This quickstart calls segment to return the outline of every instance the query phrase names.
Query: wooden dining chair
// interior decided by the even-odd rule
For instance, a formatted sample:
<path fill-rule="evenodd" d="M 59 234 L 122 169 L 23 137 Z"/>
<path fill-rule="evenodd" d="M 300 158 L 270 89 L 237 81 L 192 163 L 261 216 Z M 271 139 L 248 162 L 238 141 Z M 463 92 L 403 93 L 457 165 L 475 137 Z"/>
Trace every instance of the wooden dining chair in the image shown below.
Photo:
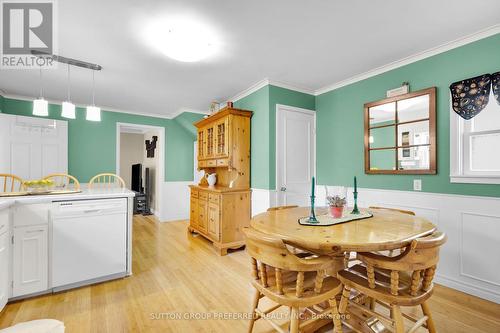
<path fill-rule="evenodd" d="M 357 257 L 362 263 L 338 272 L 338 277 L 343 284 L 344 288 L 338 311 L 343 314 L 347 311 L 349 307 L 354 307 L 363 312 L 395 327 L 395 333 L 405 333 L 404 318 L 411 320 L 414 324 L 408 332 L 414 332 L 420 327 L 425 327 L 430 333 L 435 333 L 436 330 L 427 301 L 431 297 L 433 290 L 433 279 L 439 259 L 439 249 L 446 241 L 446 235 L 441 232 L 435 232 L 434 234 L 414 240 L 410 245 L 406 246 L 404 252 L 395 257 L 388 257 L 372 253 L 358 253 Z M 375 300 L 376 303 L 390 310 L 390 317 L 380 313 L 373 307 L 357 303 L 349 298 L 352 289 Z M 401 306 L 420 306 L 424 315 L 420 319 L 401 312 Z"/>
<path fill-rule="evenodd" d="M 125 188 L 125 183 L 123 179 L 119 176 L 115 174 L 109 173 L 101 173 L 91 178 L 89 182 L 89 188 L 91 188 L 99 186 L 99 187 L 112 188 L 114 187 Z"/>
<path fill-rule="evenodd" d="M 45 176 L 43 179 L 50 180 L 54 181 L 54 186 L 59 190 L 71 190 L 80 191 L 80 184 L 77 178 L 71 175 L 63 173 L 56 173 Z"/>
<path fill-rule="evenodd" d="M 286 244 L 287 248 L 294 254 L 303 258 L 308 257 L 314 256 L 315 255 L 303 249 Z M 279 206 L 271 207 L 267 209 L 267 212 L 273 212 L 285 210 L 300 207 L 297 205 L 287 205 L 285 206 Z"/>
<path fill-rule="evenodd" d="M 252 279 L 251 283 L 255 289 L 252 307 L 252 318 L 247 332 L 252 332 L 255 321 L 264 318 L 277 332 L 285 333 L 280 325 L 268 317 L 269 314 L 282 306 L 290 307 L 290 332 L 295 333 L 301 328 L 326 315 L 331 315 L 336 332 L 340 332 L 341 322 L 335 297 L 342 290 L 342 286 L 337 278 L 326 275 L 326 271 L 332 264 L 331 257 L 321 256 L 309 259 L 300 258 L 290 252 L 281 239 L 262 233 L 254 229 L 246 227 L 244 231 L 246 238 L 246 245 L 247 251 L 251 258 L 252 272 Z M 315 311 L 316 316 L 302 322 L 299 321 L 300 308 L 305 308 L 309 311 Z M 259 309 L 259 302 L 263 296 L 278 304 L 266 310 Z M 329 306 L 325 309 L 318 308 L 316 305 L 328 301 Z"/>
<path fill-rule="evenodd" d="M 1 174 L 0 172 L 0 189 L 3 189 L 2 193 L 14 192 L 18 192 L 23 190 L 23 180 L 19 177 L 13 174 Z"/>

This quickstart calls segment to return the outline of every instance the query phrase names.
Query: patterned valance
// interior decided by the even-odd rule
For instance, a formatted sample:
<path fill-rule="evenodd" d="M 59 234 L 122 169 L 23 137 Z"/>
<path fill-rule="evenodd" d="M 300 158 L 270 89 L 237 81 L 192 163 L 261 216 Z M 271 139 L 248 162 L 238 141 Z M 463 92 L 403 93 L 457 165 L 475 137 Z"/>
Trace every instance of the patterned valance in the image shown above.
<path fill-rule="evenodd" d="M 494 96 L 498 104 L 500 105 L 500 72 L 497 72 L 491 75 L 492 83 L 492 87 Z"/>
<path fill-rule="evenodd" d="M 469 120 L 481 112 L 486 106 L 488 104 L 492 78 L 491 74 L 485 74 L 480 76 L 456 82 L 450 85 L 450 89 L 452 98 L 452 106 L 454 111 L 464 119 Z M 496 88 L 498 93 L 498 74 L 497 77 L 497 84 Z"/>

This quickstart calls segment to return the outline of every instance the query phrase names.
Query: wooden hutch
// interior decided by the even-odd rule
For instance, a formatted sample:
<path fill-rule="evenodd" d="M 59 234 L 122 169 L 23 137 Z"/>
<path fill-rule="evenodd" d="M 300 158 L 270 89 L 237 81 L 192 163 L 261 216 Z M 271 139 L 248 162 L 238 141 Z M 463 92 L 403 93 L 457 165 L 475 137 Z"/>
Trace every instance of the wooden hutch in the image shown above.
<path fill-rule="evenodd" d="M 189 232 L 195 232 L 210 240 L 221 255 L 227 254 L 228 248 L 236 249 L 245 245 L 242 228 L 249 225 L 251 213 L 250 166 L 250 123 L 252 112 L 228 107 L 212 115 L 195 123 L 198 133 L 198 169 L 203 169 L 206 174 L 217 173 L 217 181 L 215 187 L 209 187 L 205 178 L 201 179 L 200 184 L 191 186 Z"/>

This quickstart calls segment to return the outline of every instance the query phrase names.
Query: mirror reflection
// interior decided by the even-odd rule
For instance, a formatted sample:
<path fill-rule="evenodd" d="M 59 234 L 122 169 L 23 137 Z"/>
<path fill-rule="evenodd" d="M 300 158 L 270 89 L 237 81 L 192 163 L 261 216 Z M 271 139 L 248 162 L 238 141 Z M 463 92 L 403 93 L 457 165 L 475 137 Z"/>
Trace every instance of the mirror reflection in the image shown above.
<path fill-rule="evenodd" d="M 436 173 L 435 124 L 435 88 L 430 88 L 421 91 L 390 98 L 380 101 L 365 104 L 365 172 L 370 173 Z"/>

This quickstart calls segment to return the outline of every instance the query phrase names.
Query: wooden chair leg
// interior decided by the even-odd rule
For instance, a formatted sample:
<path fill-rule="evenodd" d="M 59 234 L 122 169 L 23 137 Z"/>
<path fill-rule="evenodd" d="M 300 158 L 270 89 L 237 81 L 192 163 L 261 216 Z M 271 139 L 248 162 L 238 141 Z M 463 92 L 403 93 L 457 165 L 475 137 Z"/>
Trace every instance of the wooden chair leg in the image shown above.
<path fill-rule="evenodd" d="M 342 315 L 343 314 L 346 312 L 349 299 L 350 295 L 350 288 L 346 286 L 344 286 L 344 289 L 343 289 L 339 307 L 339 311 Z"/>
<path fill-rule="evenodd" d="M 430 309 L 428 304 L 426 303 L 428 302 L 425 302 L 421 304 L 421 307 L 424 315 L 428 317 L 427 322 L 427 326 L 429 333 L 435 333 L 437 332 L 434 321 L 433 321 Z"/>
<path fill-rule="evenodd" d="M 299 331 L 299 308 L 297 307 L 293 307 L 291 311 L 290 322 L 290 332 L 293 333 L 298 333 Z"/>
<path fill-rule="evenodd" d="M 395 305 L 391 305 L 392 314 L 395 325 L 395 333 L 404 333 L 405 331 L 403 316 L 402 315 L 400 306 Z"/>
<path fill-rule="evenodd" d="M 333 308 L 331 314 L 333 318 L 334 332 L 335 333 L 342 333 L 342 323 L 340 319 L 340 316 L 337 305 L 337 302 L 335 298 L 329 300 L 329 306 Z"/>
<path fill-rule="evenodd" d="M 255 290 L 254 297 L 252 303 L 252 317 L 250 320 L 249 326 L 248 329 L 248 333 L 252 333 L 255 321 L 256 321 L 256 314 L 255 310 L 257 309 L 259 303 L 260 297 L 261 296 L 259 291 L 257 290 Z"/>

